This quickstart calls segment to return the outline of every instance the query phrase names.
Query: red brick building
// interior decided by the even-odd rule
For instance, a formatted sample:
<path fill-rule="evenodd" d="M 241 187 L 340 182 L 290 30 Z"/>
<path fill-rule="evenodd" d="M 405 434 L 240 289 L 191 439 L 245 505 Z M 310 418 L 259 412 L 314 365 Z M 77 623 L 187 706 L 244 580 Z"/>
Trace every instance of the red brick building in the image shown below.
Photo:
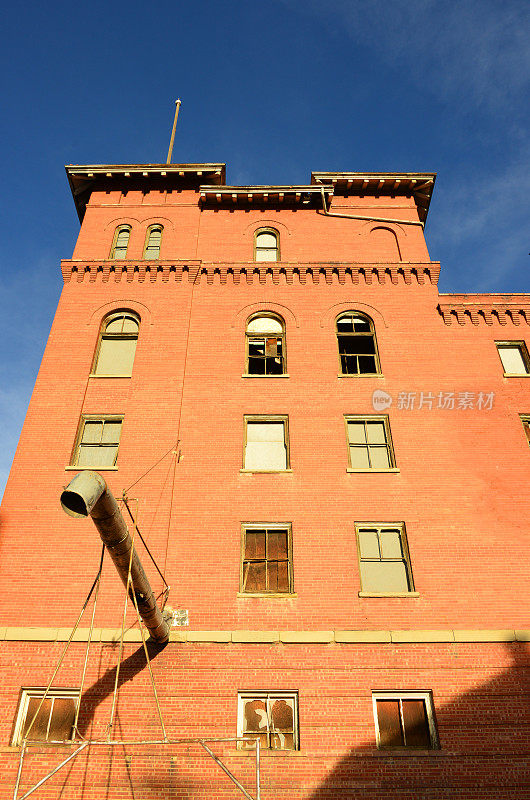
<path fill-rule="evenodd" d="M 92 630 L 93 594 L 69 647 L 65 647 L 98 569 L 102 544 L 92 522 L 66 517 L 58 500 L 64 486 L 83 468 L 98 469 L 118 499 L 125 496 L 158 570 L 136 534 L 136 545 L 157 596 L 177 612 L 168 645 L 148 647 L 167 739 L 259 737 L 261 742 L 261 797 L 265 800 L 488 799 L 529 798 L 528 618 L 530 414 L 530 295 L 438 294 L 439 263 L 430 261 L 423 230 L 435 177 L 431 174 L 314 173 L 306 186 L 226 186 L 223 164 L 68 166 L 67 173 L 82 224 L 72 259 L 61 262 L 64 286 L 2 504 L 0 545 L 2 696 L 0 797 L 12 797 L 26 735 L 18 798 L 77 749 L 83 740 L 129 742 L 112 746 L 90 744 L 34 793 L 45 798 L 236 798 L 244 795 L 198 744 L 133 744 L 163 737 L 134 607 L 128 604 L 121 647 L 125 592 L 110 559 L 105 559 Z M 208 745 L 255 798 L 254 745 L 233 741 Z M 42 706 L 40 699 L 64 653 Z"/>

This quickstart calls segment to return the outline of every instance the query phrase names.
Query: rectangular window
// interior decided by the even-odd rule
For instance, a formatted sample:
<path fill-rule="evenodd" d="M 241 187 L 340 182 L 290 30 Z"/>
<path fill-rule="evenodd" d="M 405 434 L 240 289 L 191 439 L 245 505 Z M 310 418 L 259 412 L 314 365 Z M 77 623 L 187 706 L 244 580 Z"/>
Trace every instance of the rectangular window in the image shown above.
<path fill-rule="evenodd" d="M 377 744 L 380 749 L 390 748 L 435 749 L 439 747 L 434 720 L 432 697 L 430 692 L 408 692 L 404 693 L 382 692 L 373 692 L 373 703 Z"/>
<path fill-rule="evenodd" d="M 25 737 L 30 741 L 58 742 L 69 741 L 73 738 L 73 727 L 79 694 L 77 690 L 53 690 L 49 692 L 39 709 L 45 690 L 38 688 L 34 689 L 23 689 L 21 697 L 12 742 L 13 746 L 20 745 Z M 36 714 L 35 721 L 31 724 Z"/>
<path fill-rule="evenodd" d="M 527 348 L 524 341 L 506 341 L 504 342 L 496 342 L 497 349 L 504 369 L 504 374 L 507 376 L 526 375 L 530 373 L 530 361 Z"/>
<path fill-rule="evenodd" d="M 406 537 L 404 523 L 363 523 L 356 525 L 361 588 L 362 592 L 381 594 L 399 594 L 413 592 L 414 588 Z"/>
<path fill-rule="evenodd" d="M 529 415 L 525 415 L 521 417 L 521 418 L 525 434 L 529 445 L 530 445 L 530 417 Z"/>
<path fill-rule="evenodd" d="M 242 529 L 242 549 L 240 591 L 244 593 L 258 594 L 273 593 L 289 593 L 293 591 L 292 584 L 292 550 L 291 529 L 290 525 L 274 524 L 257 524 L 249 525 L 245 524 Z"/>
<path fill-rule="evenodd" d="M 243 469 L 251 471 L 262 472 L 274 472 L 289 469 L 288 426 L 288 417 L 268 416 L 266 417 L 245 417 L 245 443 Z"/>
<path fill-rule="evenodd" d="M 349 468 L 354 471 L 385 470 L 395 468 L 395 462 L 388 418 L 387 416 L 371 416 L 367 417 L 355 416 L 345 416 L 349 451 Z"/>
<path fill-rule="evenodd" d="M 118 416 L 100 417 L 84 416 L 82 419 L 72 465 L 84 468 L 102 468 L 115 466 L 117 458 L 123 418 Z"/>
<path fill-rule="evenodd" d="M 243 692 L 238 694 L 238 737 L 259 737 L 261 746 L 268 749 L 281 750 L 299 750 L 298 731 L 298 692 Z M 254 742 L 248 744 L 240 743 L 241 748 L 254 747 Z"/>

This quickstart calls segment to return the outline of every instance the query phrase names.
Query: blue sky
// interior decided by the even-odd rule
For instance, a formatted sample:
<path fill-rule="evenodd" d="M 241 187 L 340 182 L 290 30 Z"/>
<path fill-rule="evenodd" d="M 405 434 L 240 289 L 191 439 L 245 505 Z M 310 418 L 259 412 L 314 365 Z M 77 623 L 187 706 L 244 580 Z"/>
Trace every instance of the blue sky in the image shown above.
<path fill-rule="evenodd" d="M 59 260 L 71 256 L 79 226 L 62 165 L 69 163 L 140 163 L 165 161 L 175 98 L 183 99 L 174 152 L 175 162 L 225 161 L 228 183 L 305 183 L 311 170 L 437 171 L 438 177 L 426 232 L 431 258 L 442 261 L 441 291 L 528 291 L 529 250 L 528 229 L 529 194 L 528 83 L 530 72 L 530 3 L 520 0 L 195 0 L 70 3 L 60 0 L 6 5 L 0 61 L 3 78 L 3 148 L 2 245 L 0 268 L 0 493 L 4 487 L 61 287 Z"/>

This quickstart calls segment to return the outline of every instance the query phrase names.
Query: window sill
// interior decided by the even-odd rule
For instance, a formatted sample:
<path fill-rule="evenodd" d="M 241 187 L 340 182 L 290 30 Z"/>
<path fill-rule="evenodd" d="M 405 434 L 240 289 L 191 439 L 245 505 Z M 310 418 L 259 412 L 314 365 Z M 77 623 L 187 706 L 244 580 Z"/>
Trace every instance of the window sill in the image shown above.
<path fill-rule="evenodd" d="M 530 378 L 530 373 L 503 373 L 504 378 L 505 377 L 512 378 Z"/>
<path fill-rule="evenodd" d="M 130 379 L 133 375 L 113 374 L 100 374 L 90 373 L 88 378 L 121 378 Z"/>
<path fill-rule="evenodd" d="M 293 471 L 292 469 L 274 470 L 270 470 L 248 469 L 240 469 L 239 472 L 249 474 L 277 474 L 292 473 Z"/>
<path fill-rule="evenodd" d="M 384 375 L 379 373 L 369 373 L 365 374 L 338 374 L 337 377 L 340 378 L 346 378 L 350 379 L 351 378 L 355 379 L 362 378 L 384 378 Z"/>
<path fill-rule="evenodd" d="M 444 755 L 439 748 L 428 748 L 430 749 L 408 747 L 392 748 L 378 748 L 377 752 L 373 754 L 382 757 L 400 757 L 421 756 Z"/>
<path fill-rule="evenodd" d="M 361 469 L 347 468 L 346 471 L 348 473 L 399 473 L 401 469 L 397 468 L 377 469 Z"/>
<path fill-rule="evenodd" d="M 104 471 L 117 471 L 119 467 L 115 466 L 80 466 L 70 465 L 65 467 L 65 471 L 76 471 L 91 470 L 99 472 Z"/>
<path fill-rule="evenodd" d="M 265 593 L 267 592 L 260 593 L 242 592 L 238 592 L 236 596 L 239 598 L 264 598 L 283 599 L 287 599 L 294 598 L 298 597 L 297 593 L 284 592 L 282 593 Z"/>
<path fill-rule="evenodd" d="M 387 593 L 383 592 L 379 593 L 375 592 L 363 592 L 358 592 L 358 596 L 362 598 L 389 598 L 393 597 L 402 598 L 410 598 L 408 597 L 416 598 L 420 596 L 420 592 L 395 592 Z"/>
<path fill-rule="evenodd" d="M 260 757 L 299 757 L 305 755 L 299 750 L 279 750 L 281 749 L 274 750 L 262 747 L 260 750 Z M 255 759 L 255 749 L 251 748 L 245 748 L 243 749 L 233 750 L 229 751 L 228 755 L 232 756 L 251 757 Z"/>
<path fill-rule="evenodd" d="M 272 379 L 281 378 L 288 378 L 291 376 L 285 372 L 284 374 L 274 375 L 262 375 L 246 374 L 242 374 L 242 378 Z"/>

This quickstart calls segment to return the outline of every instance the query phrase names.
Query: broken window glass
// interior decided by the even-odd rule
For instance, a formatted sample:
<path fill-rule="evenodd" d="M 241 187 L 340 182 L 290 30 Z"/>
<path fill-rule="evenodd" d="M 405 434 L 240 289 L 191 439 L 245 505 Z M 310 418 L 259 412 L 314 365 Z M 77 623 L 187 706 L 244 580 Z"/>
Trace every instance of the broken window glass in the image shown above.
<path fill-rule="evenodd" d="M 247 325 L 247 375 L 279 375 L 285 373 L 284 338 L 284 325 L 279 319 L 271 317 L 254 317 Z"/>
<path fill-rule="evenodd" d="M 375 337 L 375 332 L 372 320 L 368 317 L 351 312 L 347 312 L 337 319 L 337 335 L 341 370 L 342 374 L 379 374 L 379 365 Z"/>
<path fill-rule="evenodd" d="M 259 692 L 252 694 L 243 693 L 239 695 L 239 730 L 238 735 L 252 737 L 259 737 L 261 746 L 270 749 L 280 749 L 287 750 L 298 749 L 298 698 L 296 693 L 276 693 Z M 254 747 L 253 743 L 249 743 L 248 747 Z"/>

